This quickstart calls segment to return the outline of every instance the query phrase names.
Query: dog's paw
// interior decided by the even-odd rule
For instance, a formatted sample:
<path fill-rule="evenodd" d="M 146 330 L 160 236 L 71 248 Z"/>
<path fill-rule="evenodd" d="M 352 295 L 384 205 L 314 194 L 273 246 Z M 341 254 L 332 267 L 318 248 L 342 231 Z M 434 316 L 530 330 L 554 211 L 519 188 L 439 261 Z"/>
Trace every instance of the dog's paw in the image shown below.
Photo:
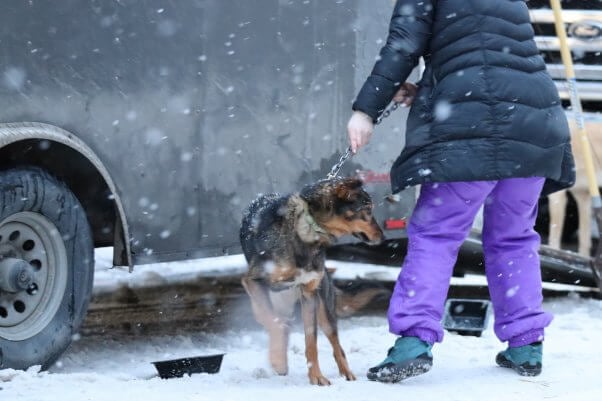
<path fill-rule="evenodd" d="M 279 375 L 288 375 L 288 360 L 287 356 L 288 338 L 288 334 L 286 326 L 275 326 L 275 328 L 270 331 L 270 336 L 269 357 L 270 363 L 274 371 Z"/>
<path fill-rule="evenodd" d="M 347 371 L 340 371 L 341 376 L 345 377 L 347 381 L 356 381 L 357 378 L 356 377 L 350 370 L 345 370 Z"/>
<path fill-rule="evenodd" d="M 285 353 L 278 352 L 282 350 L 272 349 L 270 355 L 270 363 L 275 373 L 281 376 L 284 376 L 288 374 L 288 367 L 287 358 Z"/>
<path fill-rule="evenodd" d="M 284 376 L 288 374 L 288 366 L 287 359 L 285 355 L 284 356 L 280 353 L 270 354 L 270 363 L 275 373 L 281 376 Z"/>
<path fill-rule="evenodd" d="M 315 374 L 309 373 L 309 378 L 311 385 L 327 386 L 331 385 L 330 381 L 320 373 Z"/>
<path fill-rule="evenodd" d="M 286 376 L 288 373 L 288 367 L 285 365 L 280 364 L 271 362 L 272 368 L 276 374 L 280 375 L 281 376 Z"/>

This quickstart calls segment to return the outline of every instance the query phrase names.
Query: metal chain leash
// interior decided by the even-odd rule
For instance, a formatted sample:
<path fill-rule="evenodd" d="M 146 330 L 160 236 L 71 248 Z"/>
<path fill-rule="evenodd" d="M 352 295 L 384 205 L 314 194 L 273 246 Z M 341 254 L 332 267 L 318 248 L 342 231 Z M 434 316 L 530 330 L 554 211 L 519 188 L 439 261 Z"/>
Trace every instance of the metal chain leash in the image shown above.
<path fill-rule="evenodd" d="M 353 155 L 352 150 L 350 145 L 340 158 L 338 162 L 332 167 L 330 171 L 325 178 L 332 179 L 336 178 L 345 162 Z M 376 119 L 375 126 L 381 124 L 382 120 L 386 118 L 401 105 L 401 102 L 394 102 L 389 105 L 381 115 Z"/>

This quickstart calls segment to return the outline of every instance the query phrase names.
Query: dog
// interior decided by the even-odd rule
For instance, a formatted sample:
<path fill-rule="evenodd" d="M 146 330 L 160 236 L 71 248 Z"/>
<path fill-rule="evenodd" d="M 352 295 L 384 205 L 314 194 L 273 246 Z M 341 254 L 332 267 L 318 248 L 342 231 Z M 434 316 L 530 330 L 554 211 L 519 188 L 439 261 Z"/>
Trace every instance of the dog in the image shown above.
<path fill-rule="evenodd" d="M 575 121 L 570 121 L 572 150 L 575 159 L 576 177 L 576 182 L 574 186 L 568 189 L 575 199 L 577 204 L 579 225 L 578 232 L 578 253 L 589 258 L 591 254 L 591 248 L 592 244 L 591 237 L 592 208 L 587 176 L 583 156 L 583 148 Z M 548 245 L 557 249 L 561 249 L 561 240 L 566 211 L 567 197 L 566 190 L 548 195 L 550 217 Z M 599 184 L 602 179 L 602 167 L 600 159 L 602 150 L 602 122 L 587 121 L 585 125 L 592 151 L 597 181 Z"/>
<path fill-rule="evenodd" d="M 263 195 L 251 203 L 244 214 L 240 231 L 240 239 L 243 251 L 249 267 L 241 282 L 249 296 L 254 317 L 267 331 L 269 336 L 269 359 L 272 367 L 277 374 L 284 375 L 288 373 L 287 353 L 289 333 L 289 323 L 293 317 L 296 306 L 300 301 L 305 337 L 305 350 L 310 384 L 329 385 L 329 380 L 321 373 L 317 352 L 317 325 L 321 328 L 331 344 L 340 374 L 348 380 L 355 380 L 339 341 L 336 311 L 336 291 L 330 274 L 325 265 L 325 249 L 343 235 L 352 235 L 369 244 L 379 244 L 385 236 L 372 215 L 373 204 L 368 193 L 363 190 L 361 180 L 356 178 L 324 180 L 305 186 L 300 192 L 282 196 L 277 194 Z"/>

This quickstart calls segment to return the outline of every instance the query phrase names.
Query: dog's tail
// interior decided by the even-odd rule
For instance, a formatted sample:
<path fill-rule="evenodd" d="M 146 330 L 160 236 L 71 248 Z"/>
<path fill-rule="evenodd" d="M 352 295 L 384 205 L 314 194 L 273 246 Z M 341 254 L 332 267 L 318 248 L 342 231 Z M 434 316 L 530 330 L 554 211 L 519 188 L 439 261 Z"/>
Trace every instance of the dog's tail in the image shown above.
<path fill-rule="evenodd" d="M 391 291 L 385 288 L 380 288 L 377 287 L 373 288 L 367 288 L 356 291 L 344 291 L 338 288 L 336 290 L 336 312 L 338 317 L 347 317 L 352 315 L 363 309 L 376 300 L 389 299 Z"/>

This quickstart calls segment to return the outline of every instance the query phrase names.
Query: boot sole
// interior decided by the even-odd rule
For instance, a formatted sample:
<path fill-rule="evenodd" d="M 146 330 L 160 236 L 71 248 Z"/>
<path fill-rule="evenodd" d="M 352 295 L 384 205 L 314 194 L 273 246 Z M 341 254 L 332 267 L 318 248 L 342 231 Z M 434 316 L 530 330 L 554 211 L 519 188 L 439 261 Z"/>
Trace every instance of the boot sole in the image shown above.
<path fill-rule="evenodd" d="M 537 376 L 541 373 L 542 369 L 541 365 L 534 365 L 536 366 L 526 364 L 526 363 L 522 365 L 518 365 L 511 361 L 501 354 L 496 355 L 496 362 L 499 366 L 512 369 L 522 376 Z"/>
<path fill-rule="evenodd" d="M 428 372 L 432 366 L 432 359 L 420 358 L 419 358 L 408 361 L 403 364 L 389 364 L 382 367 L 376 371 L 367 373 L 367 378 L 372 381 L 376 381 L 386 383 L 396 383 L 408 378 L 417 376 Z"/>

